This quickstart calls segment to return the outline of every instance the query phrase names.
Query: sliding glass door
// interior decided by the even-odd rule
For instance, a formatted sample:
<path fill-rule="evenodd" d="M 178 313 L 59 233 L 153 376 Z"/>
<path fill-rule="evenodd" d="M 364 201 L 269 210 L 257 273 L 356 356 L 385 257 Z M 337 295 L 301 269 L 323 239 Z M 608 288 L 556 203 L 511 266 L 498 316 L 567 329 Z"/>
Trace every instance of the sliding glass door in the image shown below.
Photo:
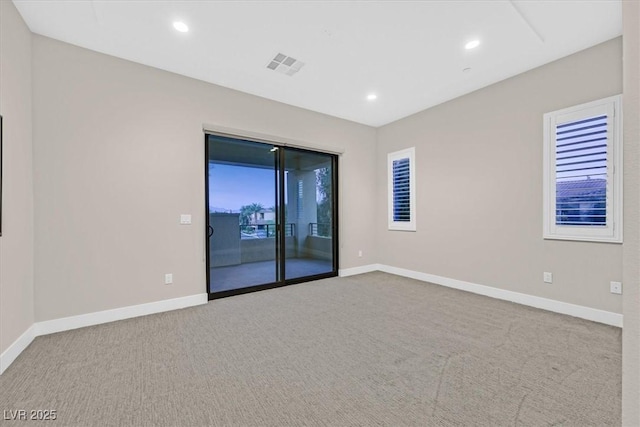
<path fill-rule="evenodd" d="M 337 275 L 337 211 L 336 206 L 337 156 L 278 146 L 222 136 L 206 135 L 206 169 L 208 290 L 210 298 L 214 298 L 265 289 L 313 279 Z"/>
<path fill-rule="evenodd" d="M 277 197 L 277 153 L 268 145 L 228 138 L 210 136 L 208 140 L 208 200 L 209 264 L 210 271 L 209 288 L 211 293 L 227 291 L 278 282 L 277 253 L 276 211 Z"/>
<path fill-rule="evenodd" d="M 286 193 L 286 207 L 285 212 L 286 222 L 294 225 L 296 232 L 293 237 L 292 248 L 285 253 L 285 279 L 294 279 L 310 275 L 329 273 L 333 271 L 335 217 L 333 196 L 334 192 L 334 177 L 333 156 L 325 154 L 297 150 L 285 149 L 284 162 Z"/>

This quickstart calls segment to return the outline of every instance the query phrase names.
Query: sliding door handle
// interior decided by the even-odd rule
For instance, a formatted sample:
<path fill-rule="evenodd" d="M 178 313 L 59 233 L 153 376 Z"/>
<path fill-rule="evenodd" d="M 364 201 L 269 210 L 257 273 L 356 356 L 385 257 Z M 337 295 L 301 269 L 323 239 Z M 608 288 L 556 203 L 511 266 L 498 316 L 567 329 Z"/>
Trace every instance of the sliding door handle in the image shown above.
<path fill-rule="evenodd" d="M 213 235 L 214 231 L 213 227 L 209 226 L 208 227 L 208 236 L 209 238 Z"/>

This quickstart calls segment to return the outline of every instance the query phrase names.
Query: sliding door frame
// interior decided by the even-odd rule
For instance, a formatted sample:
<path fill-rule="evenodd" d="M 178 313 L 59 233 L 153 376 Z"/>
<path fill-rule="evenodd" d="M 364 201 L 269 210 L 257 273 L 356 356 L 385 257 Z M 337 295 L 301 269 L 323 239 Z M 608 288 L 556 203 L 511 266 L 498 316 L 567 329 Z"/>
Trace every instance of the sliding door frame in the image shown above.
<path fill-rule="evenodd" d="M 256 139 L 219 132 L 205 130 L 204 136 L 205 150 L 204 175 L 205 181 L 205 232 L 206 288 L 209 300 L 221 298 L 275 288 L 338 276 L 339 266 L 339 231 L 338 202 L 339 198 L 338 187 L 338 165 L 339 157 L 337 153 L 305 148 L 298 146 L 291 146 L 258 138 Z M 210 224 L 209 205 L 209 146 L 208 139 L 210 135 L 227 137 L 250 142 L 274 146 L 278 148 L 276 159 L 276 196 L 277 200 L 276 219 L 277 228 L 276 237 L 276 252 L 275 256 L 277 273 L 275 282 L 230 290 L 211 292 L 211 268 L 210 241 L 211 233 L 215 233 Z M 331 158 L 332 225 L 332 271 L 325 273 L 286 279 L 286 250 L 285 197 L 285 154 L 286 150 L 327 155 Z"/>

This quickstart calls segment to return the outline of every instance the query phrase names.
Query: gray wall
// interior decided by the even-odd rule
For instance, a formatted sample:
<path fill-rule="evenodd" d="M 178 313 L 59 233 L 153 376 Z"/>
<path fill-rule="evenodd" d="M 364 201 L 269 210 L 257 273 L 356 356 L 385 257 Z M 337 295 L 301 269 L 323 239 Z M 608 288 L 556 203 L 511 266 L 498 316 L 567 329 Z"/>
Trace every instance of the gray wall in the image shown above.
<path fill-rule="evenodd" d="M 485 88 L 380 128 L 378 135 L 378 203 L 377 234 L 379 263 L 618 313 L 622 312 L 622 296 L 609 293 L 609 282 L 622 280 L 622 245 L 548 240 L 542 239 L 542 116 L 546 112 L 622 93 L 621 38 L 613 40 Z M 386 169 L 387 153 L 412 146 L 416 146 L 417 184 L 417 232 L 387 231 L 387 180 Z M 542 282 L 543 271 L 553 272 L 554 284 L 546 284 Z"/>
<path fill-rule="evenodd" d="M 201 125 L 208 123 L 345 149 L 340 161 L 341 185 L 341 268 L 347 268 L 376 262 L 370 249 L 375 246 L 372 217 L 358 212 L 373 212 L 375 205 L 375 129 L 144 66 L 39 36 L 33 35 L 33 89 L 35 186 L 36 280 L 35 299 L 36 320 L 40 321 L 201 293 L 205 293 L 205 273 L 204 138 Z M 193 226 L 178 225 L 181 212 L 193 214 Z M 163 285 L 164 273 L 173 273 L 174 285 Z M 365 257 L 357 258 L 358 249 L 364 249 Z"/>
<path fill-rule="evenodd" d="M 34 320 L 33 247 L 33 184 L 31 99 L 32 95 L 31 76 L 31 34 L 11 1 L 0 1 L 0 113 L 3 117 L 3 178 L 2 235 L 0 239 L 0 353 L 4 352 L 12 343 L 32 325 Z"/>
<path fill-rule="evenodd" d="M 624 295 L 623 314 L 624 318 L 622 368 L 622 426 L 640 426 L 640 216 L 640 8 L 639 2 L 623 2 L 624 82 L 623 116 L 624 122 L 624 160 L 625 172 L 624 195 L 625 199 L 624 214 L 624 277 L 623 289 Z"/>

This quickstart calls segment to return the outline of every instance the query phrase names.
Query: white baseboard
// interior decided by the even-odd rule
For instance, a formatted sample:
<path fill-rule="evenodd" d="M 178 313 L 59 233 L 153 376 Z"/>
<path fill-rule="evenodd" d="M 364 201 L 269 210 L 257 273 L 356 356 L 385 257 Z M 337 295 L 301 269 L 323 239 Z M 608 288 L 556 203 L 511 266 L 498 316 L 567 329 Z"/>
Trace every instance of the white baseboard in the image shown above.
<path fill-rule="evenodd" d="M 208 302 L 208 295 L 204 293 L 189 296 L 131 306 L 63 318 L 35 323 L 12 344 L 0 357 L 0 375 L 7 368 L 32 341 L 35 337 L 79 328 L 163 312 L 205 304 Z"/>
<path fill-rule="evenodd" d="M 362 274 L 379 270 L 379 264 L 371 264 L 367 265 L 339 270 L 339 277 L 346 277 L 354 275 Z"/>
<path fill-rule="evenodd" d="M 622 328 L 623 324 L 623 315 L 616 313 L 568 303 L 492 287 L 430 274 L 379 264 L 378 270 L 389 273 L 431 283 L 491 297 L 554 312 L 597 322 Z"/>
<path fill-rule="evenodd" d="M 195 295 L 160 301 L 96 312 L 35 323 L 37 336 L 76 329 L 78 328 L 100 324 L 168 311 L 194 306 L 207 303 L 208 299 L 208 295 L 205 293 Z"/>
<path fill-rule="evenodd" d="M 36 337 L 36 330 L 35 325 L 31 325 L 28 329 L 5 350 L 0 356 L 0 376 L 15 360 L 29 345 Z"/>

